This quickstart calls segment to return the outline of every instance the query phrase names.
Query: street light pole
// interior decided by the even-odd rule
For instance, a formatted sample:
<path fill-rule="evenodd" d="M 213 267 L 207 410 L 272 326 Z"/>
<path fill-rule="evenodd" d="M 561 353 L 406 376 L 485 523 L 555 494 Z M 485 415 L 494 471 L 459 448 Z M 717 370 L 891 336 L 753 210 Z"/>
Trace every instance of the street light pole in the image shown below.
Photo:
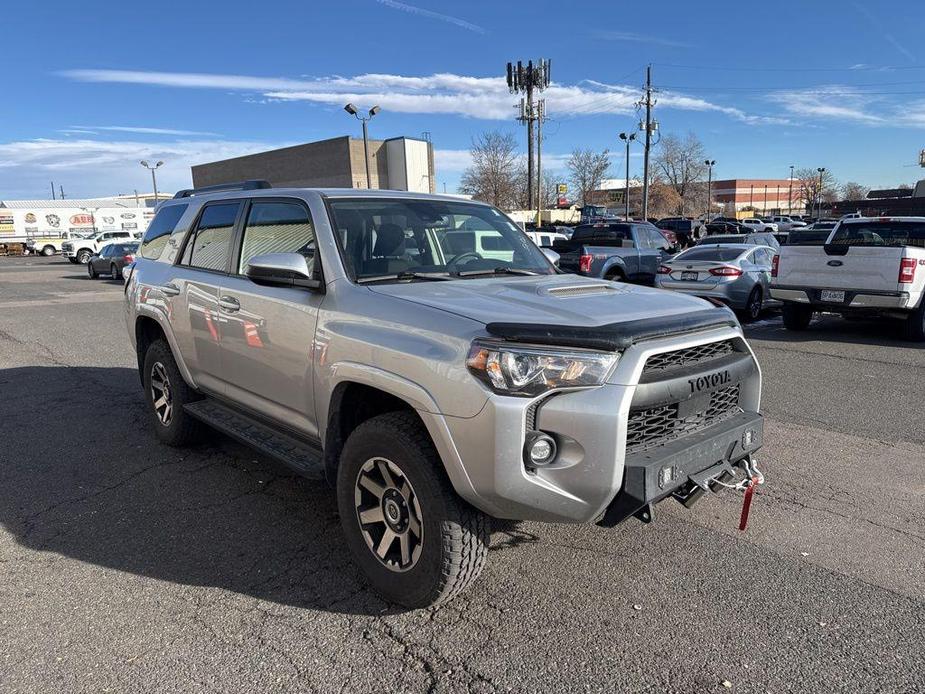
<path fill-rule="evenodd" d="M 158 194 L 156 180 L 156 175 L 155 173 L 156 169 L 163 165 L 164 161 L 157 161 L 153 166 L 146 160 L 141 160 L 140 163 L 145 168 L 150 170 L 152 178 L 153 191 L 155 199 L 155 206 L 157 205 L 158 199 Z"/>
<path fill-rule="evenodd" d="M 362 125 L 364 148 L 364 155 L 367 184 L 367 189 L 372 189 L 371 178 L 367 122 L 381 110 L 378 105 L 373 107 L 368 111 L 368 115 L 364 117 L 359 115 L 359 111 L 351 102 L 344 106 L 345 111 L 354 116 L 361 121 Z"/>
<path fill-rule="evenodd" d="M 629 172 L 630 142 L 636 138 L 636 133 L 630 133 L 620 132 L 619 137 L 626 142 L 625 167 L 625 220 L 629 222 Z"/>
<path fill-rule="evenodd" d="M 708 167 L 708 185 L 707 206 L 705 223 L 710 223 L 710 215 L 712 208 L 712 169 L 716 162 L 715 160 L 705 160 L 705 163 Z"/>
<path fill-rule="evenodd" d="M 790 178 L 789 182 L 788 205 L 788 216 L 792 214 L 793 187 L 794 165 L 790 165 Z"/>
<path fill-rule="evenodd" d="M 816 169 L 819 174 L 819 185 L 817 191 L 817 221 L 821 216 L 822 193 L 823 183 L 823 175 L 826 170 L 824 167 L 820 167 Z"/>

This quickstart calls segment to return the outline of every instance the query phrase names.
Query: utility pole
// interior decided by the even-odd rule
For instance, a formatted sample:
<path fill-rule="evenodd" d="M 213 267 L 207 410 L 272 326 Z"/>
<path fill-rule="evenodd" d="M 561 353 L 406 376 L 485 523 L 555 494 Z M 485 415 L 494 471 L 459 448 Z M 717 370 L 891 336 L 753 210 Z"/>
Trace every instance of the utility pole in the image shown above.
<path fill-rule="evenodd" d="M 794 165 L 790 165 L 790 178 L 789 182 L 788 203 L 788 215 L 792 214 L 793 188 Z"/>
<path fill-rule="evenodd" d="M 53 181 L 49 184 L 51 185 L 52 199 L 55 200 L 56 200 L 56 196 L 55 187 Z"/>
<path fill-rule="evenodd" d="M 652 133 L 658 129 L 658 122 L 652 120 L 652 109 L 655 105 L 652 96 L 651 73 L 651 65 L 647 65 L 645 95 L 643 100 L 637 103 L 637 107 L 645 107 L 645 122 L 640 124 L 640 129 L 645 131 L 643 173 L 642 210 L 642 216 L 645 220 L 648 216 L 649 170 L 650 151 L 652 144 Z"/>
<path fill-rule="evenodd" d="M 534 159 L 533 155 L 534 139 L 534 122 L 542 117 L 533 102 L 534 90 L 542 92 L 550 85 L 550 60 L 540 59 L 535 66 L 531 59 L 525 67 L 520 60 L 516 64 L 509 62 L 506 67 L 508 88 L 512 94 L 517 93 L 523 94 L 527 97 L 521 100 L 519 121 L 526 123 L 527 127 L 527 146 L 528 168 L 527 195 L 528 205 L 532 208 L 536 201 L 537 219 L 539 219 L 539 200 L 534 197 L 534 190 L 539 191 L 539 184 L 534 189 Z"/>
<path fill-rule="evenodd" d="M 712 169 L 716 162 L 715 160 L 705 160 L 705 163 L 708 167 L 708 184 L 707 207 L 705 223 L 710 223 L 710 216 L 712 208 Z"/>
<path fill-rule="evenodd" d="M 636 139 L 636 133 L 629 133 L 621 132 L 619 135 L 620 139 L 626 141 L 625 164 L 625 220 L 629 222 L 629 171 L 630 167 L 629 163 L 630 153 L 630 142 Z"/>
<path fill-rule="evenodd" d="M 819 183 L 817 193 L 817 219 L 821 218 L 822 199 L 823 191 L 823 175 L 826 170 L 824 167 L 820 167 L 816 169 L 819 174 Z"/>
<path fill-rule="evenodd" d="M 545 99 L 540 99 L 537 103 L 537 154 L 536 177 L 536 196 L 537 204 L 536 227 L 542 226 L 542 218 L 541 214 L 542 206 L 542 165 L 541 161 L 542 141 L 542 124 L 545 117 Z"/>
<path fill-rule="evenodd" d="M 65 199 L 65 195 L 63 189 L 63 185 L 59 184 L 59 197 L 60 201 Z"/>

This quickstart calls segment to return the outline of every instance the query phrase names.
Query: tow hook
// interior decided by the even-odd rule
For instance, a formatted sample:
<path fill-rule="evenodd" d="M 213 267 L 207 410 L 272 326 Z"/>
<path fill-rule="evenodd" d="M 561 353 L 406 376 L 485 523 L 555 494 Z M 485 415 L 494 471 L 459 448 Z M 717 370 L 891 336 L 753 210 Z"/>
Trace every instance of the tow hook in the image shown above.
<path fill-rule="evenodd" d="M 757 460 L 750 454 L 733 464 L 724 461 L 695 475 L 689 477 L 689 492 L 685 495 L 674 493 L 675 498 L 688 508 L 692 507 L 694 503 L 709 491 L 716 493 L 722 488 L 744 493 L 743 504 L 739 526 L 739 530 L 745 530 L 747 523 L 752 499 L 756 487 L 765 483 L 765 477 L 759 468 Z M 741 470 L 744 475 L 743 479 L 737 480 L 736 469 Z"/>

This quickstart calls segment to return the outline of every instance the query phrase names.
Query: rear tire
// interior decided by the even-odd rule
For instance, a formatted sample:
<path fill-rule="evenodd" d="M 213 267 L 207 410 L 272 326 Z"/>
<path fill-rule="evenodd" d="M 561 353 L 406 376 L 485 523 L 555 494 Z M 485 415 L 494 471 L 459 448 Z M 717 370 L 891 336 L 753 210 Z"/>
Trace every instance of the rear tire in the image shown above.
<path fill-rule="evenodd" d="M 387 600 L 411 608 L 420 608 L 448 601 L 463 591 L 478 577 L 486 562 L 490 523 L 488 517 L 461 499 L 452 488 L 428 433 L 414 412 L 391 412 L 365 421 L 352 432 L 343 448 L 337 474 L 337 499 L 340 518 L 348 547 L 374 590 Z"/>
<path fill-rule="evenodd" d="M 116 266 L 114 265 L 115 264 L 111 265 L 110 270 L 111 279 L 115 280 L 120 279 L 120 277 Z"/>
<path fill-rule="evenodd" d="M 608 272 L 604 279 L 607 281 L 620 282 L 626 282 L 626 279 L 623 273 L 619 271 Z"/>
<path fill-rule="evenodd" d="M 743 317 L 746 321 L 751 322 L 758 320 L 763 309 L 763 295 L 760 287 L 755 287 L 750 294 L 743 313 Z"/>
<path fill-rule="evenodd" d="M 787 330 L 798 331 L 806 330 L 809 326 L 813 315 L 812 307 L 789 303 L 784 303 L 782 310 L 782 314 L 784 326 Z"/>
<path fill-rule="evenodd" d="M 923 297 L 918 308 L 906 317 L 903 331 L 905 339 L 912 341 L 919 342 L 925 341 L 925 297 Z"/>
<path fill-rule="evenodd" d="M 56 250 L 53 246 L 47 245 L 41 251 L 42 255 L 47 257 L 55 255 Z"/>
<path fill-rule="evenodd" d="M 179 447 L 193 442 L 198 439 L 203 425 L 185 411 L 184 406 L 201 398 L 183 379 L 169 346 L 164 340 L 157 340 L 148 347 L 143 368 L 145 397 L 151 410 L 156 434 L 160 440 L 169 445 Z"/>

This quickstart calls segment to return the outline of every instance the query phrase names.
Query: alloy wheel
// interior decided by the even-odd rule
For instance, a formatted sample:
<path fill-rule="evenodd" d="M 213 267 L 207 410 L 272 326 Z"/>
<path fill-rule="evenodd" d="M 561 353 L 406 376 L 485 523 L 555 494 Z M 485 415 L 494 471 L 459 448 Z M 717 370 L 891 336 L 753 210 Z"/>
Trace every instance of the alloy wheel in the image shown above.
<path fill-rule="evenodd" d="M 151 396 L 155 414 L 162 425 L 169 426 L 172 419 L 172 396 L 168 376 L 165 368 L 161 362 L 155 362 L 152 367 L 151 372 Z"/>
<path fill-rule="evenodd" d="M 377 457 L 366 461 L 360 469 L 356 479 L 354 495 L 356 512 L 361 532 L 370 550 L 384 566 L 393 571 L 402 572 L 411 569 L 420 557 L 423 545 L 423 520 L 419 501 L 411 483 L 398 466 L 385 458 Z"/>

